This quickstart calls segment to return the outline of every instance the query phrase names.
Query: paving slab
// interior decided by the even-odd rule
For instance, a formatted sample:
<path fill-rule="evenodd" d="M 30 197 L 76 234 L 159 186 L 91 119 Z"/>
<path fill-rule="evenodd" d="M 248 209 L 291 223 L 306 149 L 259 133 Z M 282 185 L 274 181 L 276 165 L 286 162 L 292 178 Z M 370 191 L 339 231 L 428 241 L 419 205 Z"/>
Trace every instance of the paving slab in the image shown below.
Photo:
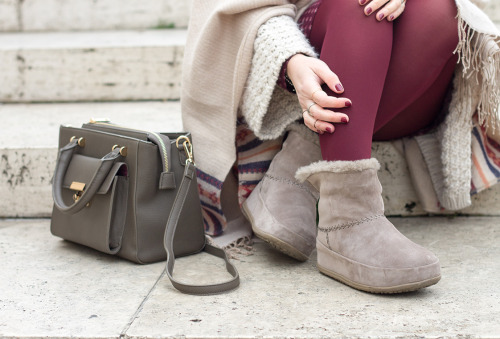
<path fill-rule="evenodd" d="M 357 291 L 320 274 L 315 267 L 315 253 L 308 262 L 299 263 L 271 249 L 265 243 L 256 242 L 251 256 L 240 255 L 234 262 L 241 274 L 241 286 L 233 292 L 215 296 L 189 296 L 176 291 L 162 273 L 163 263 L 144 266 L 129 263 L 58 239 L 49 234 L 49 220 L 5 220 L 0 222 L 0 337 L 31 338 L 37 337 L 122 338 L 414 338 L 500 338 L 500 290 L 497 283 L 500 278 L 500 234 L 498 217 L 429 217 L 425 218 L 391 218 L 393 222 L 405 235 L 436 253 L 442 264 L 442 279 L 437 285 L 420 291 L 399 295 L 374 295 Z M 182 281 L 200 283 L 225 279 L 224 266 L 220 260 L 204 254 L 178 259 L 174 275 Z"/>
<path fill-rule="evenodd" d="M 52 102 L 158 100 L 179 99 L 182 62 L 187 29 L 165 29 L 163 30 L 130 31 L 66 32 L 44 33 L 0 33 L 0 102 Z"/>
<path fill-rule="evenodd" d="M 127 333 L 128 337 L 169 338 L 395 338 L 417 337 L 422 338 L 459 338 L 463 337 L 480 338 L 500 338 L 500 291 L 496 282 L 500 278 L 498 218 L 401 218 L 391 220 L 409 237 L 434 251 L 441 260 L 443 277 L 441 282 L 436 286 L 417 292 L 393 296 L 372 295 L 354 290 L 318 273 L 314 258 L 303 265 L 270 250 L 265 244 L 256 244 L 255 255 L 236 262 L 242 278 L 241 288 L 227 295 L 200 297 L 194 304 L 191 297 L 173 291 L 165 279 L 160 282 Z M 204 261 L 201 265 L 216 270 L 217 266 Z"/>
<path fill-rule="evenodd" d="M 0 337 L 50 337 L 117 338 L 133 319 L 137 311 L 162 273 L 164 264 L 141 266 L 101 254 L 95 251 L 53 237 L 49 231 L 49 220 L 8 220 L 0 222 L 0 263 Z"/>

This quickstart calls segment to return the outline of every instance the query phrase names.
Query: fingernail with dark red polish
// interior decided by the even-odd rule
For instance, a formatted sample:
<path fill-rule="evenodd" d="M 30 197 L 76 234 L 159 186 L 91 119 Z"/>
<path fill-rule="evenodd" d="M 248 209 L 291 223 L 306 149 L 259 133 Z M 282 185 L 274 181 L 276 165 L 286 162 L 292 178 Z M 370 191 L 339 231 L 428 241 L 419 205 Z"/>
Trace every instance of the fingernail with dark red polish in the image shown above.
<path fill-rule="evenodd" d="M 384 14 L 382 12 L 381 15 L 380 13 L 378 17 L 380 21 L 381 20 L 384 18 Z"/>
<path fill-rule="evenodd" d="M 344 89 L 342 85 L 341 84 L 337 84 L 335 87 L 337 91 L 343 91 Z"/>
<path fill-rule="evenodd" d="M 348 123 L 348 119 L 346 117 L 342 117 L 341 120 L 342 123 Z"/>
<path fill-rule="evenodd" d="M 367 1 L 368 0 L 361 0 L 360 3 L 360 5 L 364 5 Z"/>
<path fill-rule="evenodd" d="M 393 21 L 394 19 L 394 15 L 391 15 L 389 18 L 390 21 Z"/>
<path fill-rule="evenodd" d="M 366 14 L 369 15 L 371 14 L 373 10 L 369 7 L 366 9 Z"/>
<path fill-rule="evenodd" d="M 352 105 L 353 104 L 349 101 L 346 101 L 345 103 L 345 107 L 351 107 Z"/>
<path fill-rule="evenodd" d="M 326 131 L 330 133 L 333 133 L 333 129 L 330 127 L 326 127 Z"/>

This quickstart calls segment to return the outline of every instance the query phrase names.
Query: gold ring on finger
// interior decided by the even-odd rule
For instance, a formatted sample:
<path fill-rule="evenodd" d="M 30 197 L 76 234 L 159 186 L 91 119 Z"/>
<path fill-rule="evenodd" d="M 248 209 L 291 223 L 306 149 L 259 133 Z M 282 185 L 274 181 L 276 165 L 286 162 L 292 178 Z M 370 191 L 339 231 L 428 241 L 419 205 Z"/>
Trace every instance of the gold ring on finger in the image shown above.
<path fill-rule="evenodd" d="M 319 119 L 316 119 L 316 120 L 313 125 L 313 127 L 317 130 L 319 129 L 316 127 L 316 123 L 317 123 Z"/>
<path fill-rule="evenodd" d="M 311 111 L 309 110 L 315 105 L 317 105 L 317 103 L 315 102 L 311 104 L 307 109 L 308 114 L 312 117 L 313 117 L 313 115 Z"/>

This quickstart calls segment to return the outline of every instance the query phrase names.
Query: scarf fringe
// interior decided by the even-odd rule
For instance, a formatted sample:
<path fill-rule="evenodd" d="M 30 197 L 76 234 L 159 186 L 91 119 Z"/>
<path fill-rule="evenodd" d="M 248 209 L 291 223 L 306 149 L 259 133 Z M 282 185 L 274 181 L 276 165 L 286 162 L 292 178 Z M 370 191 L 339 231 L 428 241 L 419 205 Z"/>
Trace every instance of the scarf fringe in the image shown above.
<path fill-rule="evenodd" d="M 500 37 L 477 32 L 465 22 L 463 18 L 458 14 L 458 26 L 459 42 L 454 52 L 458 54 L 458 61 L 462 66 L 462 76 L 458 83 L 458 92 L 463 101 L 463 104 L 471 108 L 474 89 L 479 87 L 479 101 L 476 108 L 473 110 L 478 112 L 479 123 L 493 132 L 500 133 L 500 114 L 499 110 L 500 102 Z M 470 123 L 469 111 L 466 106 L 459 110 L 466 116 L 459 117 L 465 122 Z"/>
<path fill-rule="evenodd" d="M 249 256 L 253 255 L 253 241 L 252 236 L 246 236 L 241 238 L 240 238 L 233 242 L 227 245 L 222 248 L 226 253 L 229 259 L 239 260 L 239 256 Z M 210 236 L 206 236 L 207 241 L 211 246 L 219 247 L 213 240 Z"/>

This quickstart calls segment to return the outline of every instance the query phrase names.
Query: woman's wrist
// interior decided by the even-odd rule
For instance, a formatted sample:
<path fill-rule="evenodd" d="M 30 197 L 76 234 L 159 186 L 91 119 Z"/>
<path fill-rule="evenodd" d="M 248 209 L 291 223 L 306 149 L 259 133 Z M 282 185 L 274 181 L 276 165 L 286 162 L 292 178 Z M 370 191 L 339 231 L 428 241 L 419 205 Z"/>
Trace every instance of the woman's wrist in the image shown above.
<path fill-rule="evenodd" d="M 309 57 L 301 53 L 298 53 L 290 57 L 283 63 L 278 80 L 278 85 L 284 89 L 292 93 L 296 93 L 296 90 L 292 79 L 289 75 L 289 64 L 292 59 L 297 59 L 303 57 L 307 57 L 305 58 Z"/>
<path fill-rule="evenodd" d="M 286 82 L 287 90 L 292 93 L 296 93 L 296 90 L 294 85 L 290 78 L 288 77 L 287 68 L 286 66 L 285 68 L 285 80 Z M 288 62 L 287 63 L 288 65 Z"/>
<path fill-rule="evenodd" d="M 287 63 L 286 72 L 286 76 L 289 80 L 292 85 L 295 88 L 294 84 L 295 74 L 297 67 L 297 65 L 303 64 L 304 63 L 300 61 L 304 59 L 305 58 L 310 58 L 304 54 L 298 53 L 289 58 Z"/>
<path fill-rule="evenodd" d="M 295 88 L 292 81 L 291 80 L 288 76 L 287 72 L 288 68 L 288 64 L 290 60 L 293 56 L 289 58 L 282 64 L 282 66 L 278 80 L 278 85 L 284 89 L 292 93 L 296 93 Z"/>

